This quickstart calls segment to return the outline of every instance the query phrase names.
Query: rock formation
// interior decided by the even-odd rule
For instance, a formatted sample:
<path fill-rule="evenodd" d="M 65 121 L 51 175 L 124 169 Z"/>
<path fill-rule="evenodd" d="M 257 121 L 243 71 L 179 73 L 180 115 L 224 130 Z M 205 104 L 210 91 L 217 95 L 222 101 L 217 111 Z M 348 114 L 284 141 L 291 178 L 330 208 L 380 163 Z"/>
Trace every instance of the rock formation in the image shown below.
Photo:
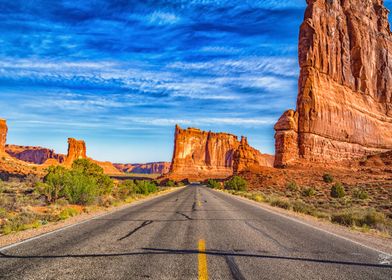
<path fill-rule="evenodd" d="M 257 171 L 261 166 L 265 166 L 272 167 L 274 162 L 274 156 L 260 153 L 260 152 L 249 145 L 246 137 L 241 137 L 241 141 L 239 146 L 235 151 L 233 157 L 233 169 L 234 173 L 238 173 L 242 171 L 249 170 Z"/>
<path fill-rule="evenodd" d="M 0 153 L 3 153 L 5 151 L 5 147 L 7 135 L 8 129 L 6 122 L 6 120 L 2 119 L 0 119 Z"/>
<path fill-rule="evenodd" d="M 169 162 L 150 162 L 152 163 L 138 164 L 114 164 L 115 167 L 119 170 L 126 173 L 151 174 L 161 174 L 161 175 L 165 174 L 169 172 L 171 163 Z"/>
<path fill-rule="evenodd" d="M 299 89 L 296 112 L 291 110 L 284 113 L 276 125 L 276 153 L 275 166 L 284 166 L 301 159 L 312 162 L 338 162 L 392 149 L 392 35 L 388 21 L 388 11 L 384 6 L 382 0 L 348 0 L 342 1 L 320 0 L 307 0 L 308 6 L 305 13 L 305 18 L 300 30 L 299 43 L 299 62 L 300 66 Z"/>
<path fill-rule="evenodd" d="M 217 133 L 202 131 L 195 128 L 182 129 L 177 125 L 175 129 L 175 139 L 173 157 L 172 163 L 170 168 L 169 177 L 177 180 L 186 179 L 224 178 L 232 175 L 234 171 L 239 171 L 255 165 L 265 165 L 268 161 L 259 152 L 248 145 L 244 137 L 240 143 L 237 136 L 226 133 Z"/>
<path fill-rule="evenodd" d="M 68 138 L 68 151 L 66 159 L 64 163 L 67 166 L 71 166 L 74 161 L 78 159 L 85 159 L 87 158 L 86 151 L 86 145 L 84 141 L 82 140 L 77 140 L 73 138 Z"/>
<path fill-rule="evenodd" d="M 66 157 L 65 155 L 55 153 L 54 150 L 49 149 L 41 147 L 27 146 L 10 145 L 6 145 L 6 152 L 13 157 L 18 159 L 24 161 L 36 164 L 43 164 L 50 159 L 54 159 L 59 163 L 63 163 Z"/>

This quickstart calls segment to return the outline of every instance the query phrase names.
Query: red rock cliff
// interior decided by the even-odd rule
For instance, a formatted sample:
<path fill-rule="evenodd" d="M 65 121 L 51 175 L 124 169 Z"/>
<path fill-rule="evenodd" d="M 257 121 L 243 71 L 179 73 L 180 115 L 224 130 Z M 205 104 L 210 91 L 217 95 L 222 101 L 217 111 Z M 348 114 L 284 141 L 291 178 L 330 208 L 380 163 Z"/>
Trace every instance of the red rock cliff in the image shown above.
<path fill-rule="evenodd" d="M 8 129 L 6 122 L 6 120 L 2 119 L 0 119 L 0 153 L 6 152 L 5 151 L 5 147 L 7 135 Z"/>
<path fill-rule="evenodd" d="M 64 163 L 65 165 L 70 166 L 72 165 L 73 161 L 77 160 L 78 159 L 85 159 L 87 158 L 86 151 L 86 145 L 84 141 L 82 140 L 77 140 L 73 138 L 68 138 L 68 151 L 66 159 Z"/>
<path fill-rule="evenodd" d="M 207 132 L 194 128 L 182 129 L 178 126 L 175 127 L 175 138 L 173 158 L 170 170 L 169 177 L 177 180 L 186 178 L 193 179 L 218 178 L 224 178 L 232 175 L 234 170 L 239 171 L 249 167 L 248 164 L 254 165 L 262 155 L 256 150 L 248 146 L 247 142 L 243 139 L 244 142 L 239 142 L 237 136 L 231 134 Z M 265 163 L 264 159 L 261 163 Z"/>
<path fill-rule="evenodd" d="M 299 80 L 299 92 L 297 102 L 297 112 L 289 111 L 284 114 L 275 126 L 276 134 L 276 166 L 283 166 L 300 159 L 319 162 L 334 162 L 392 149 L 392 36 L 388 20 L 388 11 L 384 6 L 382 0 L 344 0 L 340 1 L 320 0 L 308 0 L 304 21 L 301 26 L 299 40 L 299 61 L 301 70 Z"/>
<path fill-rule="evenodd" d="M 13 157 L 18 159 L 24 161 L 37 164 L 44 164 L 48 159 L 53 159 L 60 163 L 64 162 L 66 156 L 62 154 L 58 154 L 54 152 L 54 150 L 49 149 L 41 147 L 27 146 L 10 145 L 6 145 L 6 152 Z"/>

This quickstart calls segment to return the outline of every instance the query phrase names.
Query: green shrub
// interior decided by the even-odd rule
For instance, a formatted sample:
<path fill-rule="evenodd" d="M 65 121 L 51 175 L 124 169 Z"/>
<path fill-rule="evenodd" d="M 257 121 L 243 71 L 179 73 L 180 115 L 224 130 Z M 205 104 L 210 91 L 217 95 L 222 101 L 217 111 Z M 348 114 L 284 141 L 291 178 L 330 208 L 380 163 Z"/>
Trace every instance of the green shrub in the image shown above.
<path fill-rule="evenodd" d="M 359 189 L 355 189 L 353 192 L 353 197 L 359 199 L 364 200 L 369 198 L 369 197 L 368 193 L 364 190 Z"/>
<path fill-rule="evenodd" d="M 70 175 L 70 171 L 65 168 L 61 166 L 51 166 L 47 169 L 47 173 L 44 178 L 42 183 L 40 182 L 36 183 L 35 188 L 36 192 L 40 194 L 45 196 L 49 203 L 56 202 L 62 194 L 63 191 L 66 185 L 67 179 Z"/>
<path fill-rule="evenodd" d="M 272 206 L 281 208 L 286 209 L 291 209 L 291 205 L 289 201 L 278 199 L 274 199 L 270 201 L 270 205 Z"/>
<path fill-rule="evenodd" d="M 332 186 L 330 195 L 334 198 L 341 198 L 345 196 L 345 191 L 343 185 L 341 183 L 337 182 L 334 186 Z"/>
<path fill-rule="evenodd" d="M 380 229 L 384 229 L 387 223 L 387 219 L 384 214 L 373 209 L 366 210 L 347 210 L 340 212 L 332 214 L 331 218 L 332 222 L 338 223 L 347 226 L 353 226 L 368 227 Z"/>
<path fill-rule="evenodd" d="M 237 176 L 234 176 L 229 180 L 225 182 L 225 189 L 229 190 L 242 191 L 247 191 L 247 181 L 241 177 Z"/>
<path fill-rule="evenodd" d="M 122 182 L 117 186 L 116 194 L 115 192 L 115 197 L 119 198 L 120 199 L 124 199 L 134 193 L 135 193 L 135 189 L 136 185 L 134 181 L 132 180 L 126 180 Z"/>
<path fill-rule="evenodd" d="M 85 205 L 93 203 L 100 193 L 99 187 L 95 178 L 91 176 L 85 174 L 79 171 L 73 171 L 71 175 L 67 180 L 66 186 L 64 189 L 64 194 L 70 203 L 74 204 L 78 204 Z"/>
<path fill-rule="evenodd" d="M 326 183 L 332 183 L 334 180 L 333 176 L 330 174 L 327 173 L 323 175 L 323 181 Z"/>
<path fill-rule="evenodd" d="M 64 209 L 60 212 L 59 217 L 61 220 L 65 220 L 71 217 L 73 217 L 79 214 L 79 210 L 78 212 L 75 208 L 69 207 L 68 207 Z"/>
<path fill-rule="evenodd" d="M 298 190 L 298 184 L 297 186 L 296 182 L 292 181 L 290 182 L 286 185 L 286 187 L 289 191 L 294 192 Z"/>
<path fill-rule="evenodd" d="M 262 194 L 254 193 L 256 194 L 252 194 L 251 197 L 251 199 L 257 202 L 262 202 L 266 201 L 266 197 Z"/>
<path fill-rule="evenodd" d="M 302 195 L 306 197 L 311 197 L 315 195 L 316 193 L 315 189 L 313 188 L 307 188 L 302 191 Z"/>
<path fill-rule="evenodd" d="M 300 213 L 311 215 L 313 215 L 315 213 L 315 209 L 314 208 L 299 200 L 292 202 L 292 207 L 293 211 Z"/>
<path fill-rule="evenodd" d="M 168 180 L 165 184 L 166 187 L 175 187 L 176 185 L 176 183 L 172 180 Z"/>
<path fill-rule="evenodd" d="M 207 183 L 207 187 L 214 189 L 221 189 L 221 184 L 217 181 L 212 179 L 208 179 Z"/>
<path fill-rule="evenodd" d="M 136 181 L 136 185 L 134 191 L 135 193 L 140 194 L 147 195 L 149 194 L 157 191 L 157 188 L 154 182 L 152 182 L 144 180 L 138 180 L 140 181 Z"/>

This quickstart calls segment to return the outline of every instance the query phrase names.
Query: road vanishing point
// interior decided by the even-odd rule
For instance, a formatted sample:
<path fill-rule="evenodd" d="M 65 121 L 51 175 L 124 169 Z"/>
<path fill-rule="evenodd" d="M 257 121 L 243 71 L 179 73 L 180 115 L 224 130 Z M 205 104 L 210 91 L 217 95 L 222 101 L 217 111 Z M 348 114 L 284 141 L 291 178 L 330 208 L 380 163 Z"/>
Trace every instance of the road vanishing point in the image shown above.
<path fill-rule="evenodd" d="M 91 220 L 5 248 L 0 250 L 0 279 L 216 279 L 388 279 L 392 279 L 392 266 L 389 260 L 390 256 L 327 232 L 305 224 L 228 194 L 209 189 L 203 186 L 192 185 L 175 191 Z"/>

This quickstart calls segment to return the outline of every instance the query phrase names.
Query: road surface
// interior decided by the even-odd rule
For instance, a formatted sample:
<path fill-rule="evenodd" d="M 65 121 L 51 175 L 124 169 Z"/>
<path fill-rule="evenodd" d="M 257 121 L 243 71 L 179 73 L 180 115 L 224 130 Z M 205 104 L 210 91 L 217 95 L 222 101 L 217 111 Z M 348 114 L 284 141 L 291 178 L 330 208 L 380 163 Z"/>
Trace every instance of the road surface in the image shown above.
<path fill-rule="evenodd" d="M 224 193 L 211 190 L 201 186 L 190 186 L 174 192 L 90 221 L 2 250 L 0 254 L 0 278 L 5 279 L 388 279 L 392 279 L 392 267 L 387 256 L 383 256 L 381 253 L 273 213 L 267 210 Z"/>

